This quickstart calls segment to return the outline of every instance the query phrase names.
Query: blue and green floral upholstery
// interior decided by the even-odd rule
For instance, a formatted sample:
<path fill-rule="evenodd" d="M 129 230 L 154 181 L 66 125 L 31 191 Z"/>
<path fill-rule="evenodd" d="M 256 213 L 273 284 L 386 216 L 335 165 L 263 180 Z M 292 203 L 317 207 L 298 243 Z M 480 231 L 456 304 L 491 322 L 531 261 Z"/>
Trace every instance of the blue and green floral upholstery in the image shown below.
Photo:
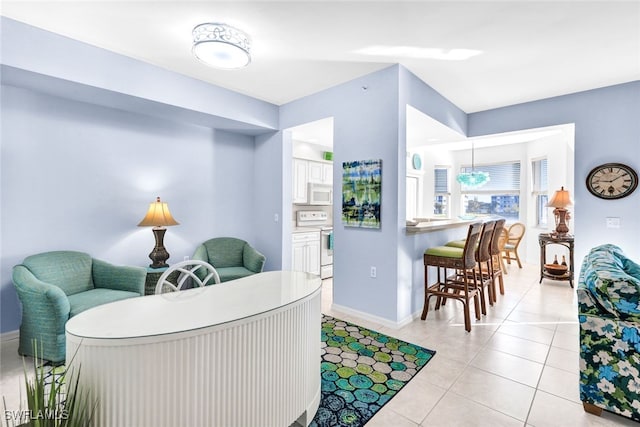
<path fill-rule="evenodd" d="M 217 270 L 221 282 L 237 279 L 262 272 L 266 259 L 266 257 L 245 241 L 237 238 L 229 237 L 221 237 L 208 240 L 199 246 L 193 255 L 192 259 L 204 261 L 210 264 Z"/>
<path fill-rule="evenodd" d="M 66 349 L 65 325 L 68 319 L 87 309 L 110 302 L 143 295 L 146 275 L 146 270 L 141 267 L 116 266 L 93 258 L 86 253 L 70 251 L 53 251 L 30 256 L 13 268 L 13 282 L 22 305 L 22 322 L 20 328 L 20 339 L 18 352 L 22 355 L 37 356 L 55 363 L 65 361 Z M 37 346 L 37 355 L 34 348 L 34 339 Z"/>
<path fill-rule="evenodd" d="M 593 406 L 610 411 L 640 422 L 640 265 L 625 256 L 621 249 L 615 245 L 607 244 L 593 248 L 584 259 L 581 269 L 577 291 L 580 329 L 580 395 L 586 410 L 593 411 Z"/>

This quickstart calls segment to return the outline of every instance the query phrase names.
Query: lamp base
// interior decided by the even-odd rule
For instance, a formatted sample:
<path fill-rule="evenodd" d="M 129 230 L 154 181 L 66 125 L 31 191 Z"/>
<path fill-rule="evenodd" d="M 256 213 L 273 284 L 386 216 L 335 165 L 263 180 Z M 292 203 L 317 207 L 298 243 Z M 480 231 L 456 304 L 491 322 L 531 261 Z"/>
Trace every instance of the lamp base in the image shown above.
<path fill-rule="evenodd" d="M 566 218 L 568 211 L 562 208 L 556 208 L 553 212 L 556 217 L 556 228 L 555 230 L 558 235 L 563 235 L 568 233 L 569 229 L 566 223 Z"/>
<path fill-rule="evenodd" d="M 163 244 L 163 239 L 166 232 L 166 228 L 160 227 L 154 227 L 152 230 L 154 234 L 155 240 L 155 247 L 149 255 L 149 258 L 154 262 L 148 266 L 154 268 L 163 268 L 170 266 L 165 262 L 170 256 L 166 250 Z"/>

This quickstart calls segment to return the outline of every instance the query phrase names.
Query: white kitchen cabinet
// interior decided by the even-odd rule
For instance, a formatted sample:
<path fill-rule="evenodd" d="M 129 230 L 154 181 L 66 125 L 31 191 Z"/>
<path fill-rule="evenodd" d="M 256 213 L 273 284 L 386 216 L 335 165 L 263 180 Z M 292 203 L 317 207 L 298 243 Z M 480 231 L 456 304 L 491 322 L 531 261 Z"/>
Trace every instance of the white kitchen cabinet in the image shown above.
<path fill-rule="evenodd" d="M 293 159 L 293 203 L 307 203 L 307 194 L 308 172 L 308 161 L 300 159 Z"/>
<path fill-rule="evenodd" d="M 308 183 L 317 183 L 324 184 L 324 177 L 323 164 L 318 162 L 308 161 Z"/>
<path fill-rule="evenodd" d="M 322 170 L 323 179 L 323 183 L 326 184 L 333 184 L 333 164 L 322 163 L 322 167 L 323 171 Z"/>
<path fill-rule="evenodd" d="M 309 183 L 333 185 L 333 164 L 327 162 L 323 162 L 294 158 L 293 161 L 293 204 L 303 204 L 308 203 L 308 196 L 307 191 Z"/>
<path fill-rule="evenodd" d="M 303 232 L 301 233 L 294 233 L 292 239 L 292 267 L 293 271 L 301 271 L 319 275 L 320 273 L 320 232 Z"/>

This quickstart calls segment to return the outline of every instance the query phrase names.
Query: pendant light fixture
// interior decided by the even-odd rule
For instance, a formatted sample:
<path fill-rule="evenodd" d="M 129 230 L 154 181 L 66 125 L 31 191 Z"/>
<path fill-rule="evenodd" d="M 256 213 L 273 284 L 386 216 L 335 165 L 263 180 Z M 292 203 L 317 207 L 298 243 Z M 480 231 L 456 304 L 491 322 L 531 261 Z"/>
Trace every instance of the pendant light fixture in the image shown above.
<path fill-rule="evenodd" d="M 474 143 L 472 140 L 472 159 L 471 172 L 462 172 L 457 175 L 456 179 L 460 184 L 470 188 L 475 188 L 480 187 L 490 181 L 490 177 L 488 173 L 480 171 L 476 172 L 474 162 Z"/>
<path fill-rule="evenodd" d="M 223 69 L 238 69 L 246 67 L 251 61 L 250 51 L 251 47 L 251 39 L 246 33 L 239 29 L 223 23 L 203 23 L 195 27 L 192 32 L 193 40 L 193 53 L 199 60 L 212 67 Z"/>

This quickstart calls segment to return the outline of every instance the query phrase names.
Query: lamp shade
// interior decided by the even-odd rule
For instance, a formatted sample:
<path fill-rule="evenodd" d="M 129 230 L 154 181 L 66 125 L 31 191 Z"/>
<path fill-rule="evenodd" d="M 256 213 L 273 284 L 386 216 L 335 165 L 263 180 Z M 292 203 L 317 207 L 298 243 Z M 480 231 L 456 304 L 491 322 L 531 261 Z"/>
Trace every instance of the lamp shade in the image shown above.
<path fill-rule="evenodd" d="M 570 198 L 570 193 L 561 186 L 561 190 L 556 191 L 551 199 L 546 206 L 550 207 L 559 208 L 564 208 L 573 204 Z"/>
<path fill-rule="evenodd" d="M 177 225 L 179 224 L 172 216 L 169 210 L 167 203 L 161 201 L 159 196 L 155 202 L 150 203 L 149 209 L 146 215 L 138 225 L 139 226 L 154 226 L 159 227 Z"/>

